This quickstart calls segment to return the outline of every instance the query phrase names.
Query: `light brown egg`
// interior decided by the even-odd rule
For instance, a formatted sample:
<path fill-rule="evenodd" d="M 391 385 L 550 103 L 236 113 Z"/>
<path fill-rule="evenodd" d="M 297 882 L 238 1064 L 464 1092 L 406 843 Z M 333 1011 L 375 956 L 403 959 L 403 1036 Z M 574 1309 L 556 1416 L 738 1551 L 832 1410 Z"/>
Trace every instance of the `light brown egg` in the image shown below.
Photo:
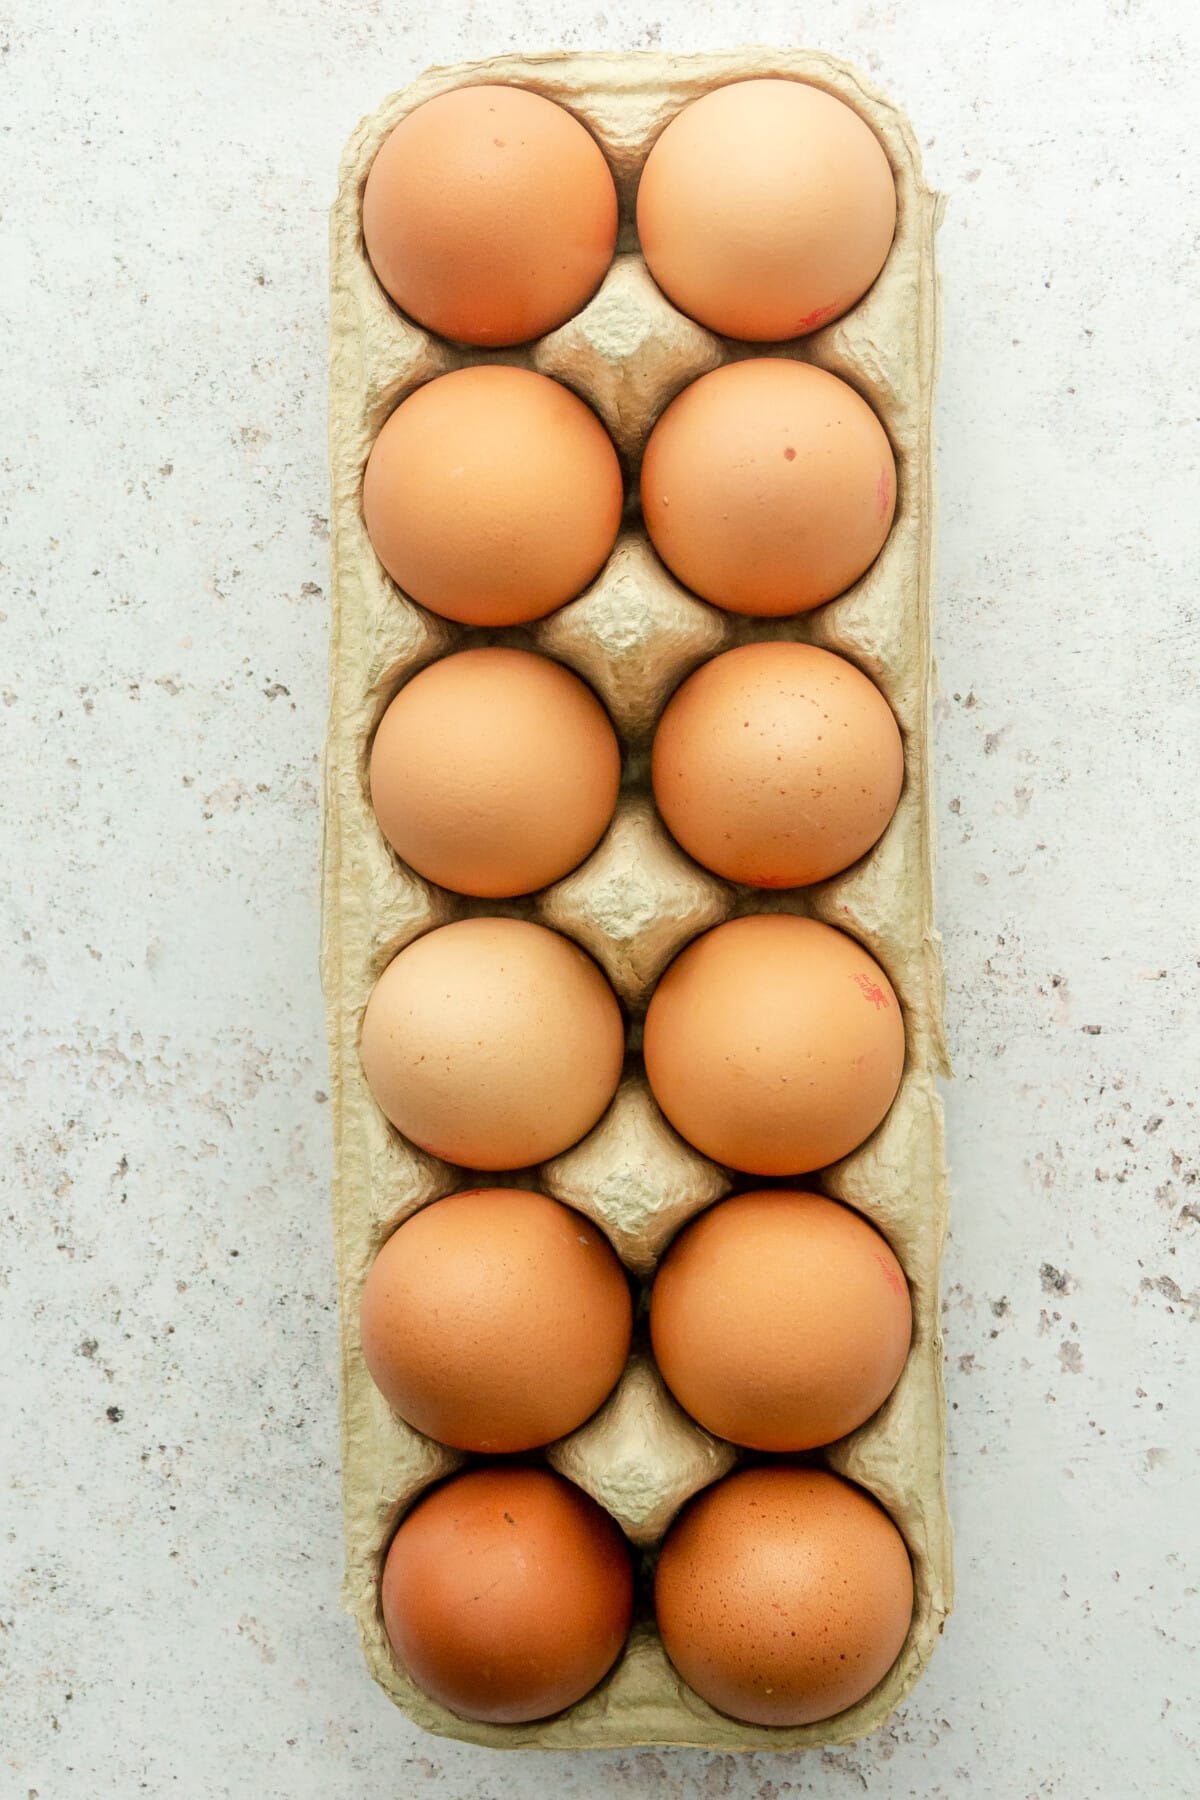
<path fill-rule="evenodd" d="M 602 1232 L 579 1213 L 540 1193 L 511 1189 L 483 1189 L 455 1194 L 426 1206 L 399 1226 L 383 1246 L 369 1272 L 360 1307 L 361 1344 L 368 1371 L 394 1411 L 421 1432 L 453 1447 L 483 1453 L 510 1453 L 538 1447 L 577 1428 L 601 1405 L 617 1382 L 628 1354 L 632 1323 L 631 1291 L 620 1263 Z"/>
<path fill-rule="evenodd" d="M 446 618 L 474 626 L 502 626 L 539 619 L 579 593 L 601 569 L 616 539 L 624 494 L 616 451 L 596 415 L 565 386 L 532 371 L 500 365 L 478 365 L 454 371 L 417 388 L 387 419 L 369 455 L 363 486 L 363 517 L 374 551 L 388 574 L 408 596 Z"/>
<path fill-rule="evenodd" d="M 874 561 L 889 534 L 896 502 L 896 467 L 887 435 L 872 409 L 848 384 L 823 370 L 787 359 L 759 358 L 723 366 L 686 387 L 661 415 L 647 443 L 641 474 L 642 508 L 653 546 L 669 569 L 701 597 L 732 612 L 756 616 L 780 616 L 809 611 L 848 589 Z"/>
<path fill-rule="evenodd" d="M 844 102 L 814 86 L 789 80 L 759 79 L 720 87 L 689 105 L 669 123 L 650 153 L 638 188 L 638 233 L 650 273 L 676 306 L 716 332 L 750 341 L 780 340 L 811 332 L 841 315 L 871 286 L 886 260 L 896 225 L 896 191 L 887 156 L 866 122 Z"/>
<path fill-rule="evenodd" d="M 913 1612 L 913 1577 L 905 1542 L 884 1510 L 862 1490 L 824 1471 L 775 1466 L 741 1471 L 705 1490 L 687 1506 L 668 1534 L 657 1567 L 654 1600 L 666 1653 L 684 1680 L 709 1704 L 738 1719 L 767 1726 L 796 1726 L 831 1717 L 856 1703 L 883 1679 L 903 1647 Z"/>
<path fill-rule="evenodd" d="M 858 860 L 878 839 L 895 811 L 903 778 L 903 747 L 896 721 L 884 697 L 869 679 L 845 659 L 810 645 L 765 641 L 734 649 L 705 663 L 678 688 L 660 720 L 653 747 L 653 784 L 658 808 L 669 830 L 691 856 L 726 879 L 763 887 L 790 887 L 822 881 Z"/>
<path fill-rule="evenodd" d="M 422 104 L 395 127 L 372 162 L 363 198 L 363 229 L 367 252 L 384 289 L 418 322 L 450 339 L 474 345 L 513 345 L 550 331 L 582 307 L 599 285 L 612 256 L 617 228 L 617 201 L 611 173 L 594 138 L 567 110 L 529 91 L 513 86 L 481 85 L 456 88 Z"/>
<path fill-rule="evenodd" d="M 742 917 L 715 927 L 688 945 L 667 969 L 651 998 L 644 1029 L 644 1066 L 655 1098 L 673 1127 L 703 1153 L 734 1168 L 773 1177 L 826 1167 L 858 1146 L 881 1122 L 897 1092 L 904 1064 L 904 1025 L 896 995 L 882 969 L 853 938 L 819 922 L 780 913 Z"/>
<path fill-rule="evenodd" d="M 664 1379 L 679 1403 L 710 1432 L 742 1445 L 766 1452 L 803 1451 L 842 1438 L 872 1416 L 891 1392 L 903 1370 L 911 1338 L 911 1304 L 903 1271 L 886 1240 L 859 1214 L 816 1193 L 778 1189 L 739 1194 L 712 1206 L 677 1235 L 660 1267 L 651 1295 L 651 1332 L 655 1357 Z"/>
<path fill-rule="evenodd" d="M 456 921 L 419 938 L 399 953 L 379 977 L 366 1007 L 360 1052 L 366 1079 L 381 1110 L 408 1139 L 439 1157 L 470 1168 L 504 1170 L 527 1167 L 560 1153 L 588 1132 L 606 1109 L 618 1084 L 623 1060 L 623 1023 L 618 1002 L 597 965 L 569 939 L 530 921 L 485 917 Z"/>
<path fill-rule="evenodd" d="M 401 690 L 382 717 L 371 751 L 370 784 L 375 813 L 385 836 L 404 861 L 431 881 L 465 894 L 495 898 L 532 892 L 564 876 L 592 851 L 613 817 L 620 781 L 620 749 L 606 712 L 588 687 L 559 663 L 515 649 L 484 647 L 449 656 L 423 669 Z"/>
<path fill-rule="evenodd" d="M 419 1500 L 400 1524 L 385 1561 L 381 1596 L 384 1625 L 398 1660 L 419 1688 L 462 1717 L 512 1724 L 544 1717 L 578 1701 L 604 1677 L 622 1650 L 632 1612 L 632 1570 L 628 1548 L 612 1518 L 577 1487 L 544 1468 L 508 1467 L 468 1470 Z"/>

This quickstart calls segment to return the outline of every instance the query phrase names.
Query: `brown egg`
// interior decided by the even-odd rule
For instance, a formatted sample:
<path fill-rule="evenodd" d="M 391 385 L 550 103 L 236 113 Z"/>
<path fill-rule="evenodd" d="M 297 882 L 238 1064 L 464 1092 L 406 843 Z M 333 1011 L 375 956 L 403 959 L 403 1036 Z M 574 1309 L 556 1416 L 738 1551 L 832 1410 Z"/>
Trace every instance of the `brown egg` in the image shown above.
<path fill-rule="evenodd" d="M 590 853 L 606 829 L 615 808 L 620 780 L 620 749 L 606 713 L 589 688 L 559 663 L 519 650 L 489 646 L 446 657 L 419 672 L 391 702 L 375 734 L 370 763 L 371 795 L 379 825 L 396 852 L 419 873 L 446 888 L 481 897 L 511 896 L 536 890 L 564 876 Z"/>
<path fill-rule="evenodd" d="M 728 921 L 692 941 L 667 969 L 651 998 L 644 1027 L 645 1067 L 654 1096 L 670 1123 L 699 1150 L 719 1162 L 760 1175 L 790 1175 L 829 1165 L 858 1146 L 880 1123 L 896 1094 L 904 1064 L 904 1026 L 897 998 L 881 968 L 854 939 L 816 920 L 766 913 Z"/>
<path fill-rule="evenodd" d="M 381 1110 L 401 1132 L 420 1147 L 448 1161 L 472 1168 L 503 1170 L 525 1167 L 559 1154 L 589 1131 L 606 1109 L 618 1084 L 623 1060 L 623 1023 L 617 1000 L 597 965 L 566 937 L 528 921 L 487 917 L 461 920 L 437 929 L 409 944 L 385 969 L 371 994 L 363 1020 L 361 1054 L 365 1077 Z"/>
<path fill-rule="evenodd" d="M 395 1412 L 421 1432 L 454 1447 L 485 1454 L 529 1450 L 573 1431 L 597 1409 L 617 1383 L 628 1353 L 632 1322 L 630 1290 L 621 1265 L 603 1233 L 580 1214 L 542 1194 L 510 1188 L 460 1192 L 428 1205 L 400 1225 L 378 1254 L 364 1287 L 360 1314 L 362 1352 L 373 1379 Z"/>
<path fill-rule="evenodd" d="M 505 1467 L 467 1471 L 422 1498 L 403 1520 L 390 1546 L 383 1573 L 381 1598 L 385 1628 L 399 1662 L 419 1688 L 456 1713 L 469 1718 L 509 1724 L 542 1718 L 578 1701 L 603 1678 L 621 1652 L 632 1615 L 632 1575 L 629 1551 L 613 1519 L 577 1487 L 545 1468 Z"/>
<path fill-rule="evenodd" d="M 904 1273 L 886 1240 L 860 1215 L 819 1194 L 781 1189 L 742 1193 L 710 1207 L 676 1237 L 659 1269 L 651 1296 L 651 1332 L 655 1357 L 664 1379 L 679 1403 L 710 1432 L 742 1445 L 769 1452 L 801 1451 L 840 1439 L 872 1416 L 891 1392 L 905 1364 L 911 1337 L 911 1305 Z"/>
<path fill-rule="evenodd" d="M 895 463 L 887 436 L 872 409 L 849 385 L 823 370 L 790 360 L 762 358 L 725 365 L 686 387 L 661 415 L 647 444 L 640 478 L 644 519 L 655 549 L 670 570 L 701 597 L 735 613 L 766 617 L 807 612 L 848 589 L 874 561 L 889 534 L 896 502 Z"/>
<path fill-rule="evenodd" d="M 580 309 L 596 290 L 611 260 L 617 229 L 617 202 L 612 177 L 599 147 L 586 129 L 565 109 L 525 89 L 482 84 L 450 90 L 415 109 L 395 127 L 374 158 L 363 195 L 363 229 L 367 252 L 385 290 L 416 321 L 460 343 L 497 346 L 521 343 L 554 328 Z"/>
<path fill-rule="evenodd" d="M 883 1679 L 904 1645 L 913 1607 L 913 1574 L 904 1541 L 884 1510 L 862 1490 L 824 1471 L 775 1466 L 738 1472 L 702 1492 L 685 1509 L 668 1534 L 657 1566 L 655 1596 L 658 1624 L 667 1653 L 682 1678 L 709 1704 L 738 1719 L 767 1726 L 795 1726 L 825 1719 L 855 1704 Z"/>
<path fill-rule="evenodd" d="M 765 641 L 736 648 L 702 665 L 675 693 L 660 721 L 653 747 L 653 784 L 658 808 L 669 830 L 691 856 L 726 879 L 763 887 L 791 887 L 824 880 L 858 860 L 878 840 L 896 808 L 903 777 L 903 744 L 887 700 L 867 677 L 843 658 L 810 645 Z"/>
<path fill-rule="evenodd" d="M 779 340 L 810 332 L 843 314 L 871 286 L 888 256 L 896 221 L 896 188 L 886 154 L 866 122 L 844 102 L 816 87 L 790 80 L 759 79 L 720 87 L 690 104 L 669 123 L 650 153 L 640 182 L 637 205 L 638 231 L 650 273 L 675 305 L 717 333 L 749 340 Z"/>
<path fill-rule="evenodd" d="M 569 389 L 541 374 L 502 365 L 478 365 L 454 371 L 417 388 L 387 419 L 369 456 L 363 486 L 363 519 L 376 554 L 388 574 L 409 597 L 448 619 L 475 626 L 508 626 L 542 617 L 579 593 L 601 569 L 616 539 L 624 496 L 617 454 L 600 421 Z"/>

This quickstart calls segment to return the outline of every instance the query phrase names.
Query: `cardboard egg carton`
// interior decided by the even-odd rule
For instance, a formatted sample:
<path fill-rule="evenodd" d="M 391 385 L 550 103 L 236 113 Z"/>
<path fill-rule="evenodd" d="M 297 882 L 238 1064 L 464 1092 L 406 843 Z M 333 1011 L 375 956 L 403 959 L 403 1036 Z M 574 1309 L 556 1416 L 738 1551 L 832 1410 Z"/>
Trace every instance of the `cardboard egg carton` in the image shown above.
<path fill-rule="evenodd" d="M 932 245 L 941 203 L 923 184 L 915 139 L 904 117 L 849 67 L 822 54 L 751 48 L 684 58 L 653 53 L 506 58 L 428 72 L 359 125 L 345 152 L 332 223 L 331 411 L 333 604 L 331 710 L 326 750 L 322 962 L 330 1032 L 335 1159 L 333 1186 L 340 1297 L 347 1574 L 345 1590 L 374 1679 L 424 1728 L 492 1746 L 594 1748 L 659 1743 L 778 1749 L 847 1742 L 880 1724 L 912 1686 L 933 1649 L 951 1600 L 950 1533 L 943 1492 L 943 1408 L 937 1278 L 947 1207 L 937 1076 L 948 1072 L 942 1036 L 940 945 L 934 926 L 929 751 L 931 557 L 934 514 L 930 416 L 940 328 Z M 710 1162 L 673 1133 L 648 1092 L 639 1058 L 641 1023 L 652 986 L 674 954 L 703 929 L 749 911 L 809 913 L 858 937 L 887 970 L 905 1009 L 908 1060 L 889 1116 L 862 1148 L 820 1176 L 798 1178 L 854 1205 L 885 1232 L 905 1267 L 912 1290 L 915 1335 L 905 1373 L 881 1412 L 821 1458 L 877 1496 L 905 1535 L 915 1570 L 915 1616 L 902 1654 L 884 1681 L 854 1708 L 813 1726 L 774 1729 L 739 1723 L 711 1709 L 674 1675 L 645 1601 L 615 1670 L 584 1700 L 548 1721 L 508 1726 L 462 1720 L 419 1691 L 395 1662 L 383 1628 L 377 1592 L 381 1563 L 397 1521 L 420 1492 L 467 1460 L 394 1418 L 368 1376 L 357 1339 L 360 1291 L 375 1253 L 397 1223 L 430 1200 L 482 1179 L 424 1154 L 390 1127 L 366 1088 L 358 1053 L 362 1015 L 376 977 L 401 947 L 432 927 L 469 914 L 504 913 L 537 920 L 576 939 L 606 971 L 630 1021 L 626 1073 L 612 1106 L 587 1139 L 539 1169 L 498 1177 L 501 1183 L 539 1187 L 586 1213 L 605 1230 L 634 1277 L 646 1281 L 679 1226 L 730 1189 L 756 1184 Z M 627 515 L 609 563 L 582 596 L 532 626 L 481 634 L 447 623 L 411 603 L 385 576 L 365 534 L 359 499 L 365 462 L 378 430 L 399 401 L 429 378 L 476 361 L 515 362 L 567 383 L 599 413 L 619 450 L 627 482 Z M 754 346 L 722 340 L 678 312 L 656 288 L 639 253 L 633 221 L 639 171 L 657 135 L 683 105 L 715 86 L 754 75 L 802 79 L 833 92 L 865 116 L 886 148 L 899 190 L 896 239 L 882 275 L 852 313 L 802 341 Z M 617 252 L 600 290 L 579 315 L 528 347 L 486 353 L 451 345 L 402 317 L 377 282 L 363 248 L 359 208 L 373 154 L 399 119 L 446 88 L 482 82 L 515 82 L 566 106 L 588 126 L 610 162 L 622 207 Z M 749 355 L 795 356 L 843 376 L 869 400 L 889 432 L 899 472 L 897 517 L 884 551 L 855 588 L 812 614 L 783 620 L 738 619 L 700 601 L 675 581 L 653 554 L 636 513 L 639 458 L 655 418 L 684 385 L 724 362 Z M 404 681 L 436 657 L 478 641 L 517 644 L 559 659 L 592 684 L 622 737 L 626 780 L 608 835 L 584 865 L 542 893 L 509 903 L 466 899 L 431 886 L 395 858 L 375 823 L 367 786 L 369 745 L 381 714 Z M 849 656 L 884 690 L 905 735 L 906 775 L 899 807 L 880 844 L 854 868 L 812 889 L 765 893 L 725 883 L 687 859 L 657 820 L 649 784 L 649 743 L 664 702 L 688 671 L 724 648 L 761 638 L 802 639 Z M 550 1464 L 591 1493 L 651 1555 L 684 1500 L 731 1469 L 740 1454 L 682 1414 L 637 1343 L 623 1380 L 599 1414 L 546 1452 Z"/>

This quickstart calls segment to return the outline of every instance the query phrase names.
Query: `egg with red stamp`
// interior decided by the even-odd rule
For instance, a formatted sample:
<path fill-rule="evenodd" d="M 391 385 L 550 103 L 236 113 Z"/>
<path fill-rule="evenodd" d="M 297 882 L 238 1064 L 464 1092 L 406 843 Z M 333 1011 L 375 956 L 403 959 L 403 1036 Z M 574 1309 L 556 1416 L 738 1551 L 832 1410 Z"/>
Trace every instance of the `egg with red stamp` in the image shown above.
<path fill-rule="evenodd" d="M 647 443 L 641 474 L 641 498 L 646 527 L 657 554 L 676 577 L 704 599 L 734 613 L 773 618 L 810 611 L 851 588 L 874 562 L 889 535 L 896 504 L 896 467 L 888 436 L 873 410 L 851 385 L 826 371 L 791 359 L 763 357 L 727 364 L 685 387 L 659 418 Z"/>
<path fill-rule="evenodd" d="M 650 1087 L 665 1116 L 681 1135 L 713 1160 L 760 1176 L 792 1175 L 828 1166 L 856 1149 L 882 1121 L 896 1097 L 904 1067 L 905 1033 L 900 1005 L 884 970 L 847 934 L 812 919 L 777 913 L 745 916 L 715 927 L 688 945 L 668 968 L 651 998 L 645 1022 L 643 1051 Z"/>
<path fill-rule="evenodd" d="M 727 84 L 700 97 L 671 119 L 650 152 L 638 189 L 638 233 L 651 274 L 674 304 L 713 331 L 749 341 L 781 340 L 811 333 L 847 312 L 873 284 L 887 260 L 896 225 L 897 195 L 888 156 L 871 128 L 851 106 L 819 87 L 798 81 L 766 78 Z"/>

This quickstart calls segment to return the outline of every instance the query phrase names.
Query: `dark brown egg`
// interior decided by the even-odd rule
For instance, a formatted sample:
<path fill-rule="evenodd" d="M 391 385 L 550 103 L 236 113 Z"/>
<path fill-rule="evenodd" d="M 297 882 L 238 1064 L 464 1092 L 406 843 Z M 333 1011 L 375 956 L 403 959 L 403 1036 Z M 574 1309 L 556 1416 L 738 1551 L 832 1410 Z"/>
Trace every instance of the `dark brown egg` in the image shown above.
<path fill-rule="evenodd" d="M 421 1499 L 401 1523 L 388 1552 L 381 1586 L 384 1624 L 398 1659 L 418 1687 L 461 1716 L 507 1724 L 542 1718 L 580 1699 L 606 1675 L 623 1647 L 632 1611 L 632 1571 L 628 1547 L 611 1517 L 578 1488 L 544 1468 L 504 1467 L 467 1471 Z"/>

